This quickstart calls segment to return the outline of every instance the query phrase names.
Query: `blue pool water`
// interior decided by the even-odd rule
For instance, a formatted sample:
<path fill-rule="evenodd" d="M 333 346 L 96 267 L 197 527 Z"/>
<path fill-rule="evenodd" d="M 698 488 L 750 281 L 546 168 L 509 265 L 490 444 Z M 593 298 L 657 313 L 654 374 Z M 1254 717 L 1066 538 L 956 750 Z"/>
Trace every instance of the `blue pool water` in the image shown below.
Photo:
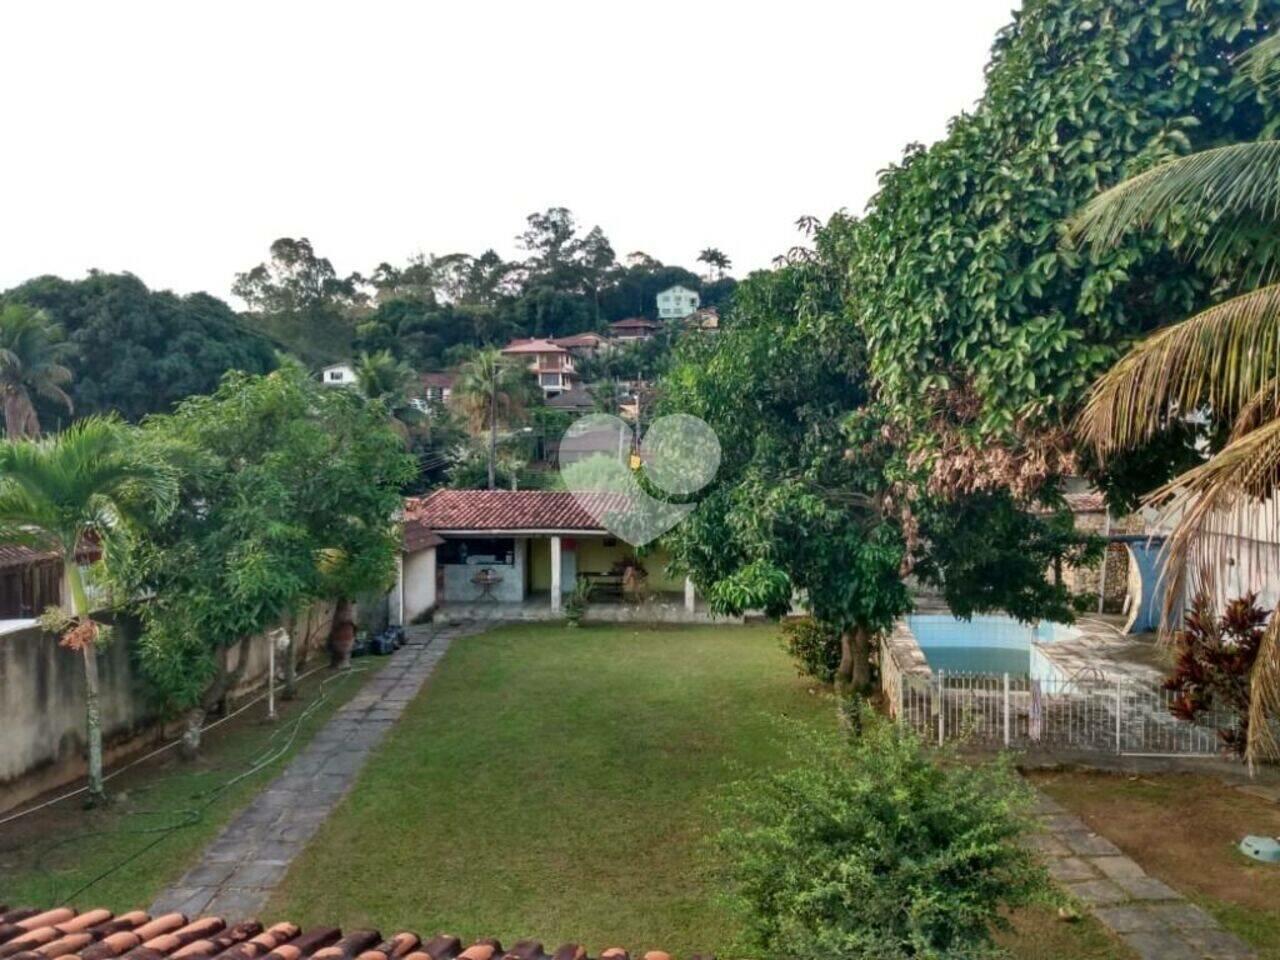
<path fill-rule="evenodd" d="M 931 669 L 954 673 L 980 673 L 1043 676 L 1054 672 L 1052 665 L 1032 647 L 1032 642 L 1047 643 L 1078 633 L 1072 628 L 1061 624 L 1043 622 L 1030 626 L 1004 616 L 976 616 L 969 621 L 958 620 L 948 614 L 920 614 L 908 616 L 907 621 Z"/>

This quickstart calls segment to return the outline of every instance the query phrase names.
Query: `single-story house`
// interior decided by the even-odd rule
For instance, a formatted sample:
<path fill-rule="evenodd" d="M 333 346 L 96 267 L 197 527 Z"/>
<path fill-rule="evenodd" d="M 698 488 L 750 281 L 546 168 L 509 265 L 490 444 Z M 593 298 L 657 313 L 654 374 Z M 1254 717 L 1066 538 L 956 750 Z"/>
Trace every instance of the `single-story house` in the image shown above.
<path fill-rule="evenodd" d="M 580 582 L 590 584 L 591 615 L 609 619 L 700 621 L 712 619 L 699 604 L 692 582 L 667 572 L 668 555 L 654 544 L 638 550 L 608 531 L 599 518 L 612 509 L 625 509 L 625 496 L 611 493 L 579 494 L 564 491 L 438 490 L 424 497 L 407 499 L 403 514 L 403 547 L 397 583 L 389 599 L 392 622 L 411 623 L 437 610 L 452 616 L 518 619 L 553 619 L 562 615 L 564 599 Z"/>
<path fill-rule="evenodd" d="M 659 323 L 645 317 L 633 317 L 617 321 L 609 325 L 612 337 L 619 342 L 627 342 L 651 339 L 660 327 Z"/>
<path fill-rule="evenodd" d="M 421 400 L 425 406 L 434 406 L 449 403 L 457 377 L 456 371 L 429 371 L 420 374 L 421 392 Z"/>
<path fill-rule="evenodd" d="M 320 382 L 326 386 L 351 386 L 357 382 L 357 377 L 352 363 L 342 362 L 323 367 L 320 372 Z"/>

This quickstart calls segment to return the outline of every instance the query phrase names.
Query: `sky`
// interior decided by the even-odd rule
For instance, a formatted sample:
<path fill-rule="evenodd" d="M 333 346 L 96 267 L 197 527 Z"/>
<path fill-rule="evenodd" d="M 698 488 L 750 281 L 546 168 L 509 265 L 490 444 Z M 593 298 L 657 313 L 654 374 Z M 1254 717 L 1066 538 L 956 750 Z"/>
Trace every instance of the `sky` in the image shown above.
<path fill-rule="evenodd" d="M 154 288 L 228 296 L 235 274 L 261 262 L 275 237 L 305 235 L 339 272 L 369 272 L 380 262 L 402 263 L 416 253 L 480 252 L 491 247 L 512 258 L 527 214 L 552 206 L 568 206 L 584 227 L 601 226 L 620 257 L 635 250 L 690 268 L 704 246 L 723 249 L 741 276 L 797 243 L 796 217 L 860 210 L 875 191 L 877 171 L 900 158 L 904 145 L 941 138 L 950 116 L 969 108 L 980 95 L 991 43 L 1018 0 L 879 0 L 506 2 L 155 2 L 43 2 L 0 5 L 0 107 L 7 136 L 0 154 L 0 291 L 40 273 L 76 278 L 91 268 L 133 272 Z"/>

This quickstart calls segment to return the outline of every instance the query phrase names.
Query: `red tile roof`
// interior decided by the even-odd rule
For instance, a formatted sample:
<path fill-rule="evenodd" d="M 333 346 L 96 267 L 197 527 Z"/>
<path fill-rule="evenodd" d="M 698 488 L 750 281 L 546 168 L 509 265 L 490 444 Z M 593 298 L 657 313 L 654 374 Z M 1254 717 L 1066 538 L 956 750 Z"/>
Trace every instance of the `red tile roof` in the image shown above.
<path fill-rule="evenodd" d="M 579 944 L 564 944 L 549 954 L 539 941 L 522 940 L 505 950 L 497 939 L 483 939 L 465 948 L 457 937 L 442 934 L 425 941 L 415 933 L 401 932 L 385 938 L 379 931 L 367 929 L 344 931 L 336 927 L 301 928 L 285 921 L 268 927 L 254 919 L 232 924 L 217 915 L 191 919 L 177 912 L 153 918 L 140 910 L 115 916 L 105 909 L 91 909 L 78 914 L 72 908 L 10 910 L 0 905 L 0 957 L 18 960 L 179 960 L 361 960 L 588 960 L 587 950 Z M 617 947 L 601 951 L 600 960 L 627 960 L 627 952 Z M 643 955 L 643 960 L 671 960 L 666 953 L 652 951 Z"/>
<path fill-rule="evenodd" d="M 42 550 L 18 544 L 0 544 L 0 569 L 10 569 L 29 566 L 38 563 L 60 560 L 60 553 L 52 550 Z M 77 550 L 77 558 L 83 563 L 92 563 L 101 557 L 101 549 L 96 540 L 85 539 Z"/>
<path fill-rule="evenodd" d="M 452 388 L 457 378 L 457 373 L 448 371 L 429 371 L 421 374 L 421 383 L 426 387 L 431 387 Z"/>
<path fill-rule="evenodd" d="M 548 353 L 567 353 L 564 348 L 547 339 L 517 339 L 508 344 L 501 352 L 505 354 Z"/>
<path fill-rule="evenodd" d="M 588 332 L 564 337 L 556 338 L 551 342 L 555 344 L 566 348 L 599 345 L 607 342 L 607 338 L 597 333 Z"/>
<path fill-rule="evenodd" d="M 643 328 L 656 329 L 659 325 L 657 322 L 643 317 L 633 317 L 624 319 L 610 324 L 611 328 L 616 330 L 637 329 Z"/>
<path fill-rule="evenodd" d="M 406 546 L 411 530 L 422 529 L 439 532 L 481 530 L 528 531 L 537 530 L 603 530 L 601 522 L 583 507 L 578 497 L 598 498 L 599 513 L 627 508 L 625 494 L 607 493 L 576 494 L 562 491 L 439 490 L 423 498 L 410 498 L 405 505 Z"/>

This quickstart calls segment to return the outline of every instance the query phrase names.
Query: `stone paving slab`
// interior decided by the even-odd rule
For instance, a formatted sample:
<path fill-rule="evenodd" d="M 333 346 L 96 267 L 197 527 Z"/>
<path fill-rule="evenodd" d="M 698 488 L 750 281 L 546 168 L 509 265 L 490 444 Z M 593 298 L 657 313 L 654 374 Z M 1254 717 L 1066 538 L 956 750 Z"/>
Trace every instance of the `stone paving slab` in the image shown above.
<path fill-rule="evenodd" d="M 1038 793 L 1034 809 L 1040 820 L 1042 831 L 1029 839 L 1033 847 L 1041 854 L 1053 879 L 1088 908 L 1101 923 L 1119 937 L 1141 960 L 1257 960 L 1254 951 L 1238 937 L 1222 928 L 1212 916 L 1161 881 L 1146 874 L 1142 867 L 1051 798 Z"/>
<path fill-rule="evenodd" d="M 177 911 L 191 916 L 213 912 L 233 919 L 257 915 L 296 857 L 355 782 L 369 757 L 436 667 L 454 638 L 479 632 L 482 627 L 462 624 L 438 627 L 416 626 L 407 628 L 405 645 L 390 656 L 390 661 L 335 713 L 283 770 L 246 808 L 237 813 L 203 852 L 200 860 L 175 885 L 160 894 L 150 909 L 155 914 Z"/>

